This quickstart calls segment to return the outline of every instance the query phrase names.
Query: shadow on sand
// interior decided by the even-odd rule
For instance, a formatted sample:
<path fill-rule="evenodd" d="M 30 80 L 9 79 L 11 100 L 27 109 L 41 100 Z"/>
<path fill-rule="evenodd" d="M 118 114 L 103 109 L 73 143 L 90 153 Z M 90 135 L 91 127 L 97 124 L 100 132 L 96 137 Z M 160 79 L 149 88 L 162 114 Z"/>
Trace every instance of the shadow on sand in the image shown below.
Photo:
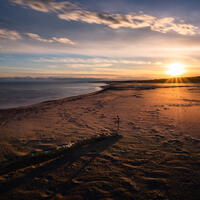
<path fill-rule="evenodd" d="M 82 163 L 78 169 L 72 173 L 70 173 L 66 182 L 61 184 L 54 185 L 54 190 L 58 192 L 65 192 L 70 189 L 73 185 L 73 184 L 72 180 L 80 175 L 81 172 L 97 157 L 105 150 L 109 147 L 116 143 L 123 136 L 117 135 L 113 136 L 104 138 L 103 140 L 97 141 L 93 143 L 85 144 L 82 146 L 78 147 L 71 152 L 68 152 L 65 154 L 58 155 L 54 158 L 48 161 L 49 162 L 40 163 L 36 165 L 32 166 L 27 169 L 20 169 L 20 172 L 15 170 L 11 171 L 12 177 L 5 181 L 1 181 L 0 184 L 0 190 L 1 194 L 5 194 L 13 190 L 21 185 L 28 184 L 36 177 L 40 179 L 40 178 L 45 177 L 48 173 L 53 171 L 64 165 L 66 170 L 68 171 L 76 160 L 76 163 L 83 156 L 87 156 L 88 160 L 80 163 Z"/>

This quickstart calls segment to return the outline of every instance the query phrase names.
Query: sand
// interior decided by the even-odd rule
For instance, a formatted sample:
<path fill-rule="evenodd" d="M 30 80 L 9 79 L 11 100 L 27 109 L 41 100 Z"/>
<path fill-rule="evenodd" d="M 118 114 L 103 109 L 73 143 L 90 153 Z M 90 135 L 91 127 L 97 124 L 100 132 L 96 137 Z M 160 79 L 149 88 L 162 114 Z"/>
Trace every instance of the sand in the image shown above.
<path fill-rule="evenodd" d="M 0 110 L 0 159 L 1 163 L 0 172 L 0 199 L 103 199 L 173 199 L 187 200 L 200 198 L 200 90 L 199 84 L 182 87 L 171 87 L 162 85 L 123 83 L 114 83 L 110 87 L 100 92 L 41 103 L 36 105 L 4 110 Z M 108 135 L 113 133 L 117 130 L 116 118 L 117 114 L 120 118 L 120 134 L 123 138 L 113 138 L 79 147 L 70 154 L 56 156 L 46 161 L 17 168 L 8 172 L 4 168 L 10 163 L 14 162 L 25 155 L 38 154 L 49 151 L 53 151 L 57 148 L 74 143 L 78 140 L 84 140 L 93 136 L 103 134 Z"/>

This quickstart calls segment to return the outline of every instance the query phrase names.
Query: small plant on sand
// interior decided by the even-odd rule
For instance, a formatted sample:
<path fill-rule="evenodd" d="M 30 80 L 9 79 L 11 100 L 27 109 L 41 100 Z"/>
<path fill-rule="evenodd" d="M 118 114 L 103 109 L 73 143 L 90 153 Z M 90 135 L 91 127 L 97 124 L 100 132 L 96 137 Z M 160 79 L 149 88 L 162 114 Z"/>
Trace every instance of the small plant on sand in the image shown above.
<path fill-rule="evenodd" d="M 116 121 L 115 122 L 117 126 L 116 133 L 116 135 L 119 135 L 120 123 L 120 118 L 117 114 L 116 119 Z"/>

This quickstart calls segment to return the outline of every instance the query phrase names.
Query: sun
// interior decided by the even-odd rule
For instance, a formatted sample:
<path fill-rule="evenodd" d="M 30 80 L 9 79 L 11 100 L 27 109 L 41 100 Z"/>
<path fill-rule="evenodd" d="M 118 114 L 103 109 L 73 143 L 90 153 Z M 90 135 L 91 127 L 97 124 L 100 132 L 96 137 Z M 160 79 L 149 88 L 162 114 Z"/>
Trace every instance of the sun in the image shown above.
<path fill-rule="evenodd" d="M 168 70 L 165 72 L 169 75 L 174 76 L 179 76 L 185 73 L 185 66 L 181 63 L 175 62 L 177 63 L 172 63 L 167 66 Z"/>

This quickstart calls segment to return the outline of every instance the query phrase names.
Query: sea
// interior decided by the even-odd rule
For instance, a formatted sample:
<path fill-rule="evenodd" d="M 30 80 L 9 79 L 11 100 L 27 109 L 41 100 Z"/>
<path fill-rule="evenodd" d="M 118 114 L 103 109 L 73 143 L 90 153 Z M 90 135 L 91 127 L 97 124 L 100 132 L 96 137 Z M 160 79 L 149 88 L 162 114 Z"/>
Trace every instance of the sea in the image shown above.
<path fill-rule="evenodd" d="M 18 107 L 28 105 L 36 104 L 45 101 L 53 100 L 67 97 L 85 94 L 101 90 L 101 86 L 106 84 L 96 81 L 98 80 L 84 79 L 29 79 L 0 79 L 0 109 L 4 109 Z"/>

